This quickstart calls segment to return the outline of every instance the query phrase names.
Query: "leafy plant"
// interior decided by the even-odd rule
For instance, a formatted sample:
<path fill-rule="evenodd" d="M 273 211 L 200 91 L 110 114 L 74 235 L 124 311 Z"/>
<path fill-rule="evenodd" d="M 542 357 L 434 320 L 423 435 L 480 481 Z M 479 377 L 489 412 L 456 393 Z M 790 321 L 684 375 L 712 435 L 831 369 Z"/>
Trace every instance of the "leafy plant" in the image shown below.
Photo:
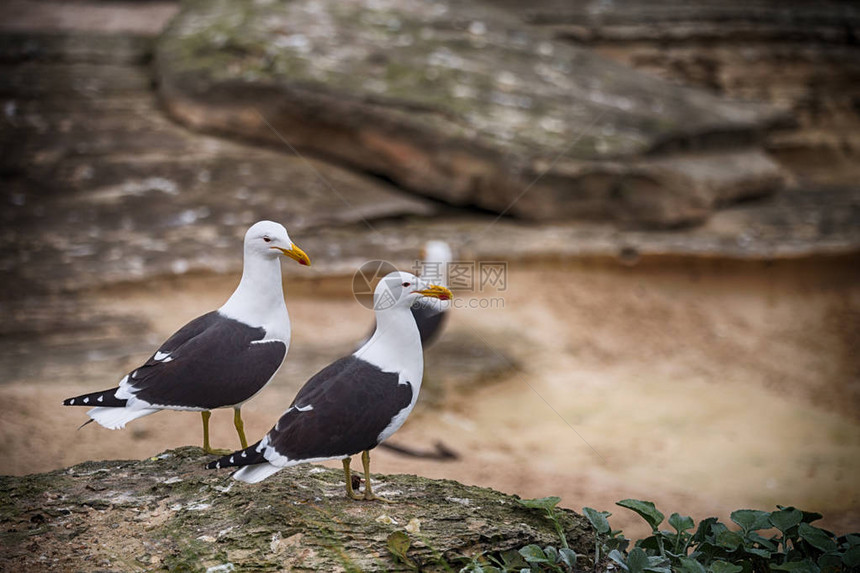
<path fill-rule="evenodd" d="M 544 547 L 534 544 L 529 544 L 515 551 L 507 551 L 497 555 L 484 554 L 471 559 L 464 567 L 460 569 L 460 573 L 540 573 L 544 572 L 561 573 L 569 573 L 575 571 L 577 555 L 570 547 L 565 535 L 563 526 L 555 509 L 556 505 L 561 501 L 559 497 L 546 497 L 544 498 L 518 500 L 521 505 L 531 509 L 542 510 L 553 525 L 559 537 L 560 548 L 550 545 Z"/>
<path fill-rule="evenodd" d="M 595 537 L 595 549 L 594 564 L 599 563 L 604 556 L 613 551 L 617 551 L 623 555 L 623 553 L 629 545 L 629 540 L 625 538 L 620 530 L 612 530 L 609 523 L 608 519 L 612 514 L 609 512 L 599 511 L 589 507 L 583 507 L 583 513 L 597 533 Z"/>
<path fill-rule="evenodd" d="M 533 572 L 548 571 L 563 573 L 574 570 L 577 557 L 576 553 L 570 549 L 564 532 L 564 528 L 555 509 L 556 505 L 562 500 L 558 497 L 552 496 L 535 499 L 522 499 L 518 500 L 520 504 L 528 508 L 542 510 L 553 525 L 559 537 L 561 547 L 557 548 L 549 545 L 543 548 L 533 544 L 521 548 L 518 552 L 528 566 L 518 571 L 529 571 Z M 499 563 L 504 566 L 501 571 L 509 570 L 508 565 Z"/>
<path fill-rule="evenodd" d="M 552 496 L 543 498 L 531 499 L 519 499 L 518 502 L 525 507 L 533 509 L 543 509 L 546 513 L 547 518 L 552 522 L 560 539 L 561 544 L 563 548 L 570 548 L 565 536 L 563 527 L 558 518 L 555 511 L 555 506 L 561 501 L 561 497 Z"/>
<path fill-rule="evenodd" d="M 774 512 L 745 509 L 734 511 L 729 518 L 739 529 L 731 529 L 714 517 L 702 520 L 696 528 L 693 518 L 674 513 L 667 519 L 672 531 L 659 529 L 665 518 L 652 502 L 629 499 L 616 502 L 619 506 L 632 510 L 645 520 L 651 528 L 651 535 L 636 542 L 630 552 L 625 552 L 627 541 L 619 531 L 612 531 L 607 519 L 611 514 L 583 507 L 583 513 L 595 529 L 596 537 L 595 563 L 599 563 L 604 556 L 622 570 L 632 573 L 670 573 L 674 571 L 689 573 L 753 573 L 775 571 L 814 573 L 840 573 L 860 570 L 860 535 L 851 534 L 840 536 L 810 524 L 822 517 L 819 513 L 805 512 L 792 507 L 778 506 Z"/>
<path fill-rule="evenodd" d="M 636 513 L 648 523 L 652 533 L 647 537 L 636 541 L 628 552 L 631 543 L 620 530 L 612 530 L 608 519 L 613 514 L 587 507 L 582 510 L 595 532 L 594 571 L 612 571 L 626 573 L 749 573 L 786 572 L 795 573 L 841 573 L 860 572 L 860 534 L 838 535 L 810 524 L 822 518 L 821 514 L 780 506 L 773 512 L 748 509 L 735 510 L 731 515 L 732 528 L 713 517 L 706 518 L 697 525 L 691 517 L 673 513 L 668 518 L 650 501 L 627 499 L 616 504 Z M 531 544 L 515 550 L 455 559 L 460 573 L 561 573 L 586 572 L 581 566 L 577 570 L 577 554 L 570 549 L 557 508 L 560 497 L 518 500 L 523 506 L 544 512 L 558 533 L 560 547 Z M 388 537 L 389 552 L 413 570 L 423 570 L 425 564 L 407 555 L 411 542 L 403 532 L 397 532 Z M 435 565 L 447 571 L 455 569 L 434 551 Z M 660 529 L 665 521 L 671 529 Z"/>

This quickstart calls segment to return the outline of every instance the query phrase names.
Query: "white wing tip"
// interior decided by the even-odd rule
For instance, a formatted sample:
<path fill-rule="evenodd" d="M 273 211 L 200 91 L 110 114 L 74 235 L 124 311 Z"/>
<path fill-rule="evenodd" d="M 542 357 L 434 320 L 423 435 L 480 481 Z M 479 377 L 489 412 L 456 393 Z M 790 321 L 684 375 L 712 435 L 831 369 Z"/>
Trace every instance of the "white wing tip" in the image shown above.
<path fill-rule="evenodd" d="M 155 413 L 159 409 L 133 409 L 117 407 L 97 407 L 89 410 L 87 414 L 90 418 L 106 428 L 113 430 L 124 428 L 127 423 L 141 417 Z"/>
<path fill-rule="evenodd" d="M 267 462 L 259 464 L 251 465 L 243 467 L 233 474 L 233 478 L 246 483 L 258 483 L 264 480 L 283 468 Z"/>

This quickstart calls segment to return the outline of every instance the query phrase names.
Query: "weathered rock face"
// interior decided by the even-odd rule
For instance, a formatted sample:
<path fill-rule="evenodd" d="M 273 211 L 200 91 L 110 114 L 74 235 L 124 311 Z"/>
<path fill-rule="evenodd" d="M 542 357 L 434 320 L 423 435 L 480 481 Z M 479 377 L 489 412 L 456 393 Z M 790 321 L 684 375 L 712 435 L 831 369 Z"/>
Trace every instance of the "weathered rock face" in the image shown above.
<path fill-rule="evenodd" d="M 768 201 L 749 202 L 719 211 L 706 225 L 681 231 L 621 231 L 607 223 L 530 225 L 481 213 L 464 213 L 404 194 L 379 181 L 313 159 L 307 164 L 284 153 L 192 133 L 166 120 L 157 105 L 150 81 L 150 38 L 93 33 L 52 35 L 33 33 L 0 34 L 0 90 L 6 103 L 0 121 L 0 285 L 0 383 L 66 379 L 71 371 L 82 379 L 110 379 L 127 365 L 111 361 L 150 350 L 163 340 L 134 312 L 108 310 L 121 295 L 109 288 L 119 283 L 162 284 L 156 277 L 212 272 L 229 272 L 234 278 L 218 283 L 219 292 L 229 293 L 241 268 L 241 237 L 247 225 L 263 216 L 286 222 L 297 242 L 314 258 L 312 269 L 283 264 L 291 289 L 304 288 L 296 279 L 329 276 L 346 285 L 355 269 L 370 258 L 380 258 L 409 269 L 425 240 L 444 238 L 460 249 L 464 259 L 520 261 L 620 256 L 629 263 L 641 257 L 698 256 L 756 259 L 856 252 L 860 243 L 859 196 L 854 188 L 807 189 L 782 193 Z M 497 354 L 476 354 L 485 343 L 448 337 L 430 352 L 437 364 L 457 364 L 444 372 L 429 366 L 426 402 L 443 402 L 446 389 L 468 387 L 509 367 Z M 281 379 L 299 382 L 340 354 L 322 351 L 298 367 L 300 352 L 288 360 Z M 99 288 L 104 296 L 79 296 Z"/>
<path fill-rule="evenodd" d="M 652 74 L 729 97 L 770 102 L 790 110 L 799 129 L 777 133 L 768 138 L 764 146 L 794 172 L 826 183 L 853 184 L 857 181 L 860 125 L 856 102 L 860 99 L 860 6 L 850 1 L 816 2 L 774 2 L 767 0 L 728 0 L 717 3 L 687 2 L 680 0 L 616 0 L 610 3 L 586 3 L 546 0 L 523 3 L 516 0 L 500 0 L 494 4 L 508 9 L 526 22 L 563 40 L 586 46 L 607 57 Z"/>
<path fill-rule="evenodd" d="M 224 473 L 202 468 L 208 459 L 199 448 L 185 447 L 146 460 L 91 462 L 45 474 L 0 479 L 0 568 L 11 571 L 76 570 L 127 571 L 132 569 L 198 571 L 222 565 L 222 570 L 409 571 L 418 563 L 431 572 L 458 564 L 461 559 L 518 548 L 530 543 L 559 545 L 552 523 L 541 512 L 520 506 L 515 497 L 487 489 L 405 475 L 374 477 L 374 488 L 397 503 L 357 502 L 345 498 L 342 472 L 306 465 L 286 469 L 260 484 L 248 485 L 233 481 Z M 594 544 L 594 534 L 584 518 L 566 510 L 558 510 L 571 548 L 581 554 L 584 569 Z M 407 554 L 412 566 L 396 560 L 388 550 L 388 538 L 397 532 L 413 541 Z"/>
<path fill-rule="evenodd" d="M 518 18 L 492 6 L 471 3 L 304 0 L 289 2 L 187 2 L 162 37 L 157 50 L 157 68 L 164 105 L 173 116 L 192 127 L 277 142 L 268 120 L 293 146 L 337 159 L 389 178 L 404 187 L 459 205 L 473 205 L 530 219 L 616 219 L 654 225 L 672 225 L 700 221 L 721 201 L 769 193 L 783 185 L 782 172 L 756 147 L 759 133 L 787 120 L 780 113 L 760 105 L 731 102 L 638 73 L 578 48 L 526 30 Z M 740 149 L 743 160 L 722 151 L 727 142 Z"/>
<path fill-rule="evenodd" d="M 433 214 L 438 208 L 428 200 L 403 194 L 384 182 L 330 164 L 192 133 L 169 121 L 159 110 L 146 61 L 151 55 L 149 39 L 131 36 L 91 35 L 0 34 L 0 96 L 7 98 L 0 126 L 0 200 L 5 205 L 0 212 L 0 272 L 9 273 L 2 299 L 16 292 L 57 291 L 194 271 L 231 272 L 241 267 L 241 239 L 250 224 L 266 217 L 286 224 L 299 245 L 309 229 L 357 224 L 393 217 Z"/>

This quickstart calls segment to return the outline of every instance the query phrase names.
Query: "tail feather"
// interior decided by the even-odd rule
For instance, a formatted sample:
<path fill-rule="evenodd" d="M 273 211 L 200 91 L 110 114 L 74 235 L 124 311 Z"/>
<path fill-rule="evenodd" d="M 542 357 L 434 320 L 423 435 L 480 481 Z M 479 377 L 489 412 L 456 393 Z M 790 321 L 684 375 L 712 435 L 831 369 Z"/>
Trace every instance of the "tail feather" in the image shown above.
<path fill-rule="evenodd" d="M 86 413 L 95 421 L 106 428 L 113 429 L 119 429 L 124 428 L 127 423 L 138 418 L 161 411 L 155 408 L 140 408 L 140 409 L 116 407 L 97 407 L 91 409 Z"/>
<path fill-rule="evenodd" d="M 70 398 L 63 401 L 63 405 L 68 406 L 85 406 L 110 407 L 114 408 L 126 406 L 128 400 L 116 398 L 115 394 L 119 388 L 117 387 L 111 389 L 82 395 Z"/>
<path fill-rule="evenodd" d="M 267 462 L 262 452 L 256 451 L 261 442 L 259 441 L 246 448 L 220 458 L 206 465 L 206 469 L 217 469 L 229 467 L 244 466 L 263 463 Z"/>
<path fill-rule="evenodd" d="M 246 466 L 241 468 L 233 474 L 232 478 L 248 483 L 257 483 L 265 479 L 284 468 L 280 466 L 276 466 L 268 462 Z"/>

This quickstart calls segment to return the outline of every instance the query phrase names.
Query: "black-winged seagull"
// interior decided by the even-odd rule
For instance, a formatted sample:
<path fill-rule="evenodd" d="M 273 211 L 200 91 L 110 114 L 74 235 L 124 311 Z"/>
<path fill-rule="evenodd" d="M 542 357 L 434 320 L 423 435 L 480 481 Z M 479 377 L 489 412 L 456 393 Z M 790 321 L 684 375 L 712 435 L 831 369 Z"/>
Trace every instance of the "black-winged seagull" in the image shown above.
<path fill-rule="evenodd" d="M 420 333 L 422 348 L 426 349 L 438 339 L 446 321 L 451 302 L 434 299 L 421 298 L 413 303 L 411 310 Z M 452 261 L 452 252 L 450 247 L 446 242 L 439 240 L 431 240 L 426 243 L 421 252 L 422 260 L 415 265 L 422 271 L 418 274 L 424 279 L 440 286 L 448 287 L 448 266 Z M 375 324 L 367 335 L 355 348 L 359 348 L 367 342 L 375 331 Z"/>
<path fill-rule="evenodd" d="M 449 313 L 450 301 L 432 300 L 421 298 L 412 305 L 412 312 L 420 333 L 422 345 L 425 349 L 438 340 Z M 422 270 L 421 277 L 441 286 L 448 287 L 448 267 L 453 258 L 451 248 L 446 242 L 439 240 L 432 240 L 427 242 L 422 250 Z"/>
<path fill-rule="evenodd" d="M 234 423 L 243 448 L 247 446 L 240 410 L 242 405 L 271 381 L 287 354 L 291 336 L 290 322 L 283 294 L 280 256 L 284 255 L 304 265 L 311 265 L 308 256 L 292 242 L 284 226 L 270 221 L 259 221 L 245 233 L 243 273 L 238 287 L 222 307 L 192 320 L 169 338 L 143 365 L 126 375 L 115 388 L 65 399 L 64 406 L 92 406 L 87 413 L 92 420 L 109 429 L 121 429 L 130 421 L 165 409 L 201 411 L 203 424 L 203 450 L 220 455 L 230 450 L 214 450 L 209 443 L 209 420 L 212 409 L 234 407 Z"/>
<path fill-rule="evenodd" d="M 346 482 L 346 494 L 353 499 L 381 499 L 373 494 L 370 479 L 370 451 L 399 429 L 415 406 L 423 376 L 423 354 L 419 332 L 409 308 L 420 296 L 448 300 L 453 296 L 447 288 L 431 284 L 409 273 L 393 272 L 382 279 L 373 293 L 377 328 L 371 338 L 352 355 L 339 359 L 311 377 L 299 391 L 289 408 L 264 438 L 255 444 L 208 464 L 209 469 L 243 465 L 232 477 L 250 483 L 262 481 L 281 469 L 302 463 L 342 458 Z M 363 497 L 353 491 L 350 470 L 351 455 L 361 453 L 366 483 Z"/>

